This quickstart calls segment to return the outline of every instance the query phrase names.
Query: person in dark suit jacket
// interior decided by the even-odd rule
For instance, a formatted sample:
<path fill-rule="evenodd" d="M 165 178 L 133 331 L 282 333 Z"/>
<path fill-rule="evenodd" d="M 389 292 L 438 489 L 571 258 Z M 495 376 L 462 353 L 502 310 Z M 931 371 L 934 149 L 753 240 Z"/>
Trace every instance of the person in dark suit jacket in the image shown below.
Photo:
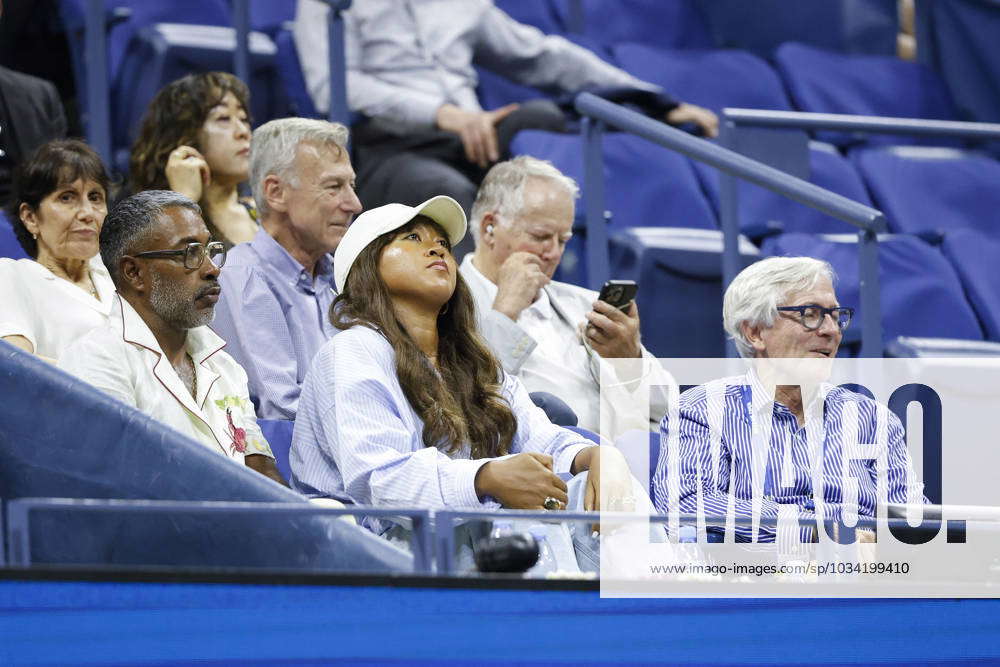
<path fill-rule="evenodd" d="M 48 81 L 12 70 L 0 66 L 0 205 L 7 204 L 11 191 L 11 179 L 14 167 L 35 149 L 49 140 L 66 137 L 67 122 L 59 96 L 54 85 Z"/>

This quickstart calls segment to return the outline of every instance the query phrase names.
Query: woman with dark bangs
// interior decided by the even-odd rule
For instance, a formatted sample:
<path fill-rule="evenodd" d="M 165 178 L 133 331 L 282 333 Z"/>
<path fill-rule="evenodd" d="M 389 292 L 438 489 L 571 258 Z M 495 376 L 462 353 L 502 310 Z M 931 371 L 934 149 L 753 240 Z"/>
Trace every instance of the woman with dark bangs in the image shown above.
<path fill-rule="evenodd" d="M 129 192 L 155 189 L 169 189 L 185 195 L 201 205 L 206 223 L 212 236 L 231 245 L 252 240 L 258 226 L 252 199 L 239 197 L 238 186 L 248 179 L 251 129 L 248 113 L 249 93 L 245 84 L 233 75 L 221 71 L 188 75 L 167 85 L 156 94 L 144 116 L 138 138 L 132 147 L 129 178 Z"/>
<path fill-rule="evenodd" d="M 533 403 L 517 378 L 505 374 L 477 331 L 472 296 L 458 272 L 451 249 L 466 234 L 465 214 L 455 200 L 440 195 L 415 208 L 394 203 L 365 212 L 351 225 L 334 254 L 335 280 L 340 293 L 330 313 L 334 324 L 341 331 L 318 352 L 303 387 L 291 451 L 292 485 L 308 496 L 330 496 L 347 503 L 434 509 L 529 509 L 598 508 L 601 474 L 617 496 L 632 495 L 632 480 L 623 457 L 612 447 L 608 456 L 597 456 L 598 447 L 574 432 L 553 425 Z M 567 485 L 563 478 L 586 471 L 590 473 Z"/>
<path fill-rule="evenodd" d="M 16 260 L 0 257 L 0 339 L 54 362 L 70 343 L 108 319 L 115 290 L 99 254 L 99 233 L 106 215 L 110 182 L 107 171 L 99 156 L 86 144 L 77 140 L 55 140 L 42 145 L 17 169 L 14 180 L 14 196 L 8 212 L 16 237 L 29 258 Z"/>

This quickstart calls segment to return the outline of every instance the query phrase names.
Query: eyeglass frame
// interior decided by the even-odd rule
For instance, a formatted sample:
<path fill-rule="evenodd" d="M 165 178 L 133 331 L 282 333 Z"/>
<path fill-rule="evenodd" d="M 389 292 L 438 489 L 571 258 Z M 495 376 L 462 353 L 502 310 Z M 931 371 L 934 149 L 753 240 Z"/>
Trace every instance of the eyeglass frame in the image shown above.
<path fill-rule="evenodd" d="M 215 267 L 220 269 L 224 266 L 228 251 L 224 243 L 220 241 L 211 241 L 206 244 L 198 242 L 188 243 L 185 249 L 144 251 L 131 256 L 135 258 L 160 258 L 171 259 L 178 256 L 182 258 L 184 267 L 189 270 L 196 270 L 202 267 L 207 258 Z M 187 257 L 191 247 L 199 246 L 204 248 L 201 261 L 195 266 L 188 266 L 187 261 Z M 221 262 L 217 263 L 210 258 L 211 248 L 221 246 Z"/>
<path fill-rule="evenodd" d="M 782 312 L 797 312 L 799 315 L 799 322 L 806 330 L 813 331 L 818 330 L 822 325 L 828 315 L 832 316 L 835 312 L 839 311 L 846 312 L 848 316 L 846 324 L 841 327 L 839 317 L 834 317 L 833 319 L 839 330 L 843 331 L 847 329 L 853 319 L 855 312 L 855 308 L 840 306 L 831 308 L 827 308 L 816 304 L 806 304 L 798 306 L 779 306 L 775 309 Z M 817 324 L 811 328 L 804 322 L 806 309 L 817 309 L 821 312 L 821 316 Z"/>

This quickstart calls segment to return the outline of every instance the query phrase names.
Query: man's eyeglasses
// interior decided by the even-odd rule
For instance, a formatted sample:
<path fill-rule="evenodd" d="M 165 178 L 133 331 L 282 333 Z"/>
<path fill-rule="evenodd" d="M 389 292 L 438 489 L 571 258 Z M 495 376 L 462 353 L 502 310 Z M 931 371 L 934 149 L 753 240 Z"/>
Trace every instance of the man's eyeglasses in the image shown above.
<path fill-rule="evenodd" d="M 192 270 L 201 268 L 207 256 L 217 268 L 222 268 L 225 263 L 227 251 L 224 243 L 217 241 L 206 244 L 198 243 L 189 243 L 186 248 L 174 250 L 160 250 L 137 253 L 134 257 L 139 258 L 169 258 L 182 257 L 185 268 Z"/>
<path fill-rule="evenodd" d="M 777 307 L 778 311 L 798 313 L 800 323 L 808 330 L 815 330 L 819 328 L 827 315 L 831 315 L 841 331 L 846 329 L 851 322 L 854 312 L 853 308 L 845 307 L 827 308 L 813 304 L 798 306 L 787 306 Z"/>

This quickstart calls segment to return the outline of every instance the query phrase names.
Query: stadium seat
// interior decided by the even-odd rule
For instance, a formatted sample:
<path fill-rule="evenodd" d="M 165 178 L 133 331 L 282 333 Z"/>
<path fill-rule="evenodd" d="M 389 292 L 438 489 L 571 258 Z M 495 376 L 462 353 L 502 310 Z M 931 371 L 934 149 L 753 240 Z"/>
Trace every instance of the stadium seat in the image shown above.
<path fill-rule="evenodd" d="M 637 42 L 665 48 L 709 49 L 715 46 L 704 20 L 699 3 L 694 0 L 559 0 L 553 0 L 556 13 L 568 32 L 572 31 L 571 3 L 578 1 L 582 2 L 583 20 L 583 35 L 599 43 L 609 46 L 622 42 Z"/>
<path fill-rule="evenodd" d="M 656 357 L 725 357 L 725 337 L 722 326 L 721 254 L 722 250 L 721 233 L 715 230 L 685 229 L 662 227 L 633 227 L 611 237 L 611 274 L 614 278 L 635 280 L 639 286 L 637 301 L 640 311 L 642 341 Z M 739 243 L 743 267 L 757 260 L 758 250 L 742 237 Z"/>
<path fill-rule="evenodd" d="M 783 0 L 710 0 L 699 4 L 715 42 L 721 48 L 747 49 L 766 59 L 771 59 L 776 48 L 787 41 L 800 41 L 835 52 L 893 56 L 896 51 L 896 36 L 898 31 L 897 0 L 850 0 L 798 2 Z"/>
<path fill-rule="evenodd" d="M 966 296 L 976 313 L 988 340 L 1000 342 L 1000 282 L 997 278 L 996 267 L 1000 266 L 1000 238 L 995 232 L 989 236 L 970 229 L 958 229 L 945 234 L 941 247 L 941 251 L 955 269 L 963 285 Z"/>
<path fill-rule="evenodd" d="M 958 276 L 953 268 L 938 250 L 917 237 L 906 235 L 880 236 L 878 246 L 880 291 L 884 342 L 903 336 L 983 340 L 983 332 L 971 307 L 965 299 Z M 855 319 L 844 339 L 848 344 L 857 341 L 865 314 L 860 306 L 857 235 L 816 235 L 790 233 L 766 239 L 760 251 L 767 256 L 810 256 L 830 262 L 837 276 L 835 290 L 841 304 L 856 309 Z M 842 347 L 842 354 L 850 354 L 853 350 Z"/>
<path fill-rule="evenodd" d="M 0 502 L 15 498 L 60 498 L 252 502 L 289 504 L 311 507 L 303 497 L 230 460 L 38 358 L 0 340 L 0 435 Z M 412 570 L 412 558 L 387 542 L 348 522 L 315 515 L 264 515 L 190 514 L 178 511 L 167 514 L 129 513 L 85 514 L 53 511 L 31 521 L 31 559 L 39 563 L 115 566 L 261 567 L 321 571 L 364 571 L 382 573 Z"/>
<path fill-rule="evenodd" d="M 794 201 L 751 183 L 740 181 L 738 187 L 738 206 L 740 214 L 740 227 L 743 233 L 753 238 L 780 232 L 831 233 L 846 233 L 855 229 L 852 225 L 826 215 L 817 210 Z M 809 143 L 809 182 L 863 204 L 872 205 L 863 181 L 851 161 L 841 155 L 834 145 L 814 141 Z M 694 163 L 704 188 L 715 209 L 719 210 L 719 171 L 700 163 Z"/>
<path fill-rule="evenodd" d="M 288 101 L 290 115 L 295 116 L 313 118 L 321 117 L 308 91 L 295 43 L 292 30 L 286 27 L 278 30 L 274 36 L 276 51 L 275 64 Z"/>
<path fill-rule="evenodd" d="M 0 208 L 0 257 L 4 257 L 14 259 L 26 258 L 27 256 L 17 239 L 4 211 Z"/>
<path fill-rule="evenodd" d="M 566 30 L 562 19 L 557 13 L 552 0 L 533 0 L 529 2 L 522 0 L 496 0 L 495 5 L 516 21 L 536 27 L 546 34 L 564 34 Z"/>
<path fill-rule="evenodd" d="M 891 231 L 902 233 L 941 235 L 958 228 L 972 228 L 991 235 L 998 234 L 997 213 L 1000 209 L 1000 162 L 985 155 L 943 147 L 900 146 L 859 149 L 852 152 L 852 156 L 871 193 L 872 200 L 886 215 Z"/>
<path fill-rule="evenodd" d="M 251 29 L 265 33 L 273 38 L 278 32 L 284 28 L 286 23 L 294 20 L 296 12 L 296 3 L 290 0 L 248 0 L 248 10 Z M 232 0 L 227 0 L 231 10 L 233 4 Z"/>
<path fill-rule="evenodd" d="M 674 98 L 721 112 L 724 107 L 752 108 L 791 111 L 791 106 L 781 81 L 776 72 L 762 59 L 748 52 L 732 50 L 667 50 L 636 43 L 623 43 L 614 46 L 612 51 L 616 61 L 621 67 L 638 78 L 660 85 Z"/>
<path fill-rule="evenodd" d="M 923 338 L 902 336 L 887 343 L 885 356 L 893 358 L 965 358 L 1000 357 L 1000 343 L 995 342 L 932 338 Z"/>
<path fill-rule="evenodd" d="M 258 423 L 265 438 L 268 442 L 275 457 L 276 466 L 283 477 L 288 481 L 291 477 L 291 472 L 289 458 L 289 454 L 291 446 L 294 422 L 290 420 L 280 420 L 258 419 Z"/>
<path fill-rule="evenodd" d="M 776 50 L 775 63 L 796 106 L 803 111 L 813 112 L 943 120 L 958 120 L 956 112 L 946 86 L 934 71 L 925 66 L 887 56 L 854 56 L 834 53 L 797 43 L 786 43 Z M 957 145 L 954 140 L 931 138 L 925 140 L 914 137 L 874 135 L 867 138 L 867 143 L 928 143 L 940 145 Z M 859 142 L 859 138 L 839 133 L 818 133 L 824 140 L 841 145 Z"/>

